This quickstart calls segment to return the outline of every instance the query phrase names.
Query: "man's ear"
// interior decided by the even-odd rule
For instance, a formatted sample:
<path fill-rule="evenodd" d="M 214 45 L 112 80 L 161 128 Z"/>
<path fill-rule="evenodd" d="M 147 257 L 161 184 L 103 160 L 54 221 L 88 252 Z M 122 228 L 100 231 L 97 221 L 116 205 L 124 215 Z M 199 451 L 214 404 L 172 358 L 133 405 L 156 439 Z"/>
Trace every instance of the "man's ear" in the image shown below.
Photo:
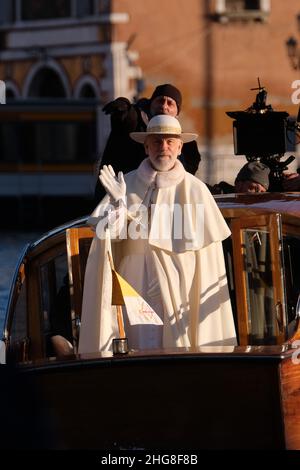
<path fill-rule="evenodd" d="M 177 151 L 179 151 L 178 155 L 182 154 L 181 153 L 181 151 L 183 146 L 183 142 L 181 139 L 179 142 L 179 150 Z"/>

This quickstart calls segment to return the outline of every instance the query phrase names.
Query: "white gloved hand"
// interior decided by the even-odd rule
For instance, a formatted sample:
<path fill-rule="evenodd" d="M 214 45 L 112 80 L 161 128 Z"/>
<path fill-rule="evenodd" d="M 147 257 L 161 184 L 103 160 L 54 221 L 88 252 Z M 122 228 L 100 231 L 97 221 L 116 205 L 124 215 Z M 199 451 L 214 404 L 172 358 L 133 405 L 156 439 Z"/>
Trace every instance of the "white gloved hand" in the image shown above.
<path fill-rule="evenodd" d="M 125 198 L 126 192 L 126 182 L 125 184 L 123 173 L 121 172 L 118 173 L 118 177 L 116 177 L 115 173 L 111 165 L 104 165 L 100 172 L 100 176 L 99 177 L 100 181 L 109 195 L 110 195 L 114 202 L 121 200 L 126 204 Z"/>

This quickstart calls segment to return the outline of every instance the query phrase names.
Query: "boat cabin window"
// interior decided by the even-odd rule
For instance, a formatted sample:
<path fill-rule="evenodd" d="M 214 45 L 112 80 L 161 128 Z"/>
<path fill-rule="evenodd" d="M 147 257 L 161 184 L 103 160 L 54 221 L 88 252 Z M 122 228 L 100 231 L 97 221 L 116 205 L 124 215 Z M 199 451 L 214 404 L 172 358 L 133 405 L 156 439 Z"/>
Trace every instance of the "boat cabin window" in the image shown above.
<path fill-rule="evenodd" d="M 244 344 L 276 344 L 277 324 L 276 314 L 274 316 L 274 294 L 271 264 L 270 238 L 268 232 L 257 228 L 246 229 L 241 232 L 242 237 L 241 242 L 240 249 L 243 249 L 242 258 L 243 262 L 240 266 L 235 262 L 235 269 L 234 266 L 234 257 L 237 258 L 237 252 L 233 253 L 233 247 L 232 238 L 227 239 L 223 244 L 228 285 L 235 322 L 236 331 L 240 333 L 246 329 L 247 342 Z M 244 297 L 243 305 L 245 309 L 246 319 L 242 319 L 241 304 L 241 295 L 240 289 Z M 241 289 L 235 285 L 240 286 L 241 280 L 243 285 Z M 235 251 L 239 249 L 235 245 Z"/>
<path fill-rule="evenodd" d="M 295 326 L 296 308 L 298 297 L 300 293 L 300 265 L 299 261 L 300 253 L 300 236 L 286 234 L 283 238 L 284 267 L 287 312 L 288 322 L 288 328 L 289 336 L 293 334 Z"/>
<path fill-rule="evenodd" d="M 27 297 L 26 288 L 27 288 L 25 278 L 21 279 L 24 266 L 22 266 L 19 272 L 19 279 L 16 288 L 18 292 L 17 296 L 15 297 L 16 301 L 14 308 L 14 314 L 12 318 L 12 322 L 10 326 L 9 338 L 10 352 L 8 359 L 12 359 L 15 361 L 23 361 L 27 359 L 28 336 L 27 313 Z"/>
<path fill-rule="evenodd" d="M 237 331 L 240 344 L 244 345 L 281 344 L 295 333 L 296 323 L 296 310 L 297 302 L 300 292 L 300 267 L 299 260 L 300 250 L 299 219 L 289 216 L 289 223 L 282 223 L 280 214 L 266 214 L 255 216 L 233 218 L 226 220 L 232 229 L 232 237 L 226 240 L 223 244 L 228 283 Z"/>
<path fill-rule="evenodd" d="M 51 235 L 30 248 L 26 255 L 25 262 L 21 264 L 18 278 L 14 285 L 14 289 L 6 326 L 8 338 L 8 358 L 15 363 L 56 356 L 64 356 L 73 354 L 76 349 L 80 322 L 83 282 L 86 262 L 90 246 L 94 233 L 87 227 L 67 229 L 67 231 Z"/>
<path fill-rule="evenodd" d="M 67 255 L 64 253 L 48 261 L 40 267 L 41 286 L 42 324 L 42 329 L 44 337 L 44 347 L 46 356 L 51 356 L 55 355 L 52 345 L 51 336 L 59 335 L 65 338 L 71 343 L 73 342 L 72 337 L 72 326 L 70 312 L 70 306 L 69 283 L 67 263 Z"/>
<path fill-rule="evenodd" d="M 284 270 L 281 246 L 282 241 L 280 215 L 275 214 L 264 215 L 234 218 L 229 221 L 232 232 L 232 244 L 225 245 L 225 257 L 229 289 L 238 333 L 239 345 L 256 345 L 281 343 L 285 341 L 287 334 L 286 304 L 283 274 Z"/>
<path fill-rule="evenodd" d="M 26 337 L 27 333 L 27 329 L 26 314 L 27 310 L 26 293 L 26 282 L 25 280 L 21 287 L 21 288 L 15 307 L 15 313 L 11 327 L 11 341 L 17 341 Z"/>
<path fill-rule="evenodd" d="M 268 232 L 262 230 L 252 229 L 243 230 L 243 242 L 245 249 L 245 260 L 246 282 L 248 310 L 248 319 L 250 330 L 250 344 L 272 344 L 276 343 L 277 324 L 278 320 L 274 311 L 274 295 L 273 280 L 271 268 L 270 236 Z"/>

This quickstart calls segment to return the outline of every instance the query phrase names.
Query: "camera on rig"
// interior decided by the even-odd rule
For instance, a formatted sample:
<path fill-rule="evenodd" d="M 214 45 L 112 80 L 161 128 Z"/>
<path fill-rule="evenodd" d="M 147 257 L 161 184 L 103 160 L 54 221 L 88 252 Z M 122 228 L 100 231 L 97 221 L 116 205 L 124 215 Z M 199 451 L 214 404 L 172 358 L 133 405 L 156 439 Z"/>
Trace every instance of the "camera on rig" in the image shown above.
<path fill-rule="evenodd" d="M 288 120 L 289 113 L 274 111 L 271 105 L 266 105 L 267 92 L 258 79 L 258 87 L 250 90 L 258 90 L 255 101 L 252 105 L 244 111 L 237 111 L 227 112 L 226 114 L 234 119 L 233 126 L 233 131 L 234 151 L 235 155 L 245 155 L 248 162 L 259 161 L 270 167 L 269 184 L 270 182 L 269 191 L 281 191 L 282 187 L 283 171 L 287 169 L 287 165 L 293 161 L 296 157 L 291 156 L 282 162 L 280 160 L 284 155 L 287 149 L 287 131 L 297 129 L 297 124 Z"/>

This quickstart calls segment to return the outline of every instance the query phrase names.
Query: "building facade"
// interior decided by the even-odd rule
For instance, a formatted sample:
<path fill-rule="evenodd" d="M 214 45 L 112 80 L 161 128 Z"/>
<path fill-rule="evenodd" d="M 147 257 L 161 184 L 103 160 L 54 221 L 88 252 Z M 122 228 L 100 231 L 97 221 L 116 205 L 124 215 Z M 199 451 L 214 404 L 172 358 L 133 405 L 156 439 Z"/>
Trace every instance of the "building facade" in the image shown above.
<path fill-rule="evenodd" d="M 129 15 L 127 11 L 113 12 L 110 0 L 0 0 L 0 78 L 6 85 L 6 105 L 0 108 L 0 197 L 17 198 L 15 210 L 23 216 L 28 212 L 32 212 L 32 219 L 38 214 L 42 220 L 45 208 L 53 214 L 60 198 L 72 202 L 69 207 L 80 206 L 84 214 L 89 204 L 81 204 L 84 199 L 92 199 L 95 183 L 94 165 L 102 151 L 109 132 L 109 118 L 101 112 L 103 104 L 117 96 L 122 95 L 134 99 L 141 72 L 134 62 L 134 54 L 128 50 L 128 43 L 114 40 L 114 32 L 120 25 L 129 21 Z M 77 216 L 77 212 L 70 211 L 65 217 Z M 32 201 L 36 201 L 36 210 L 32 211 Z M 46 200 L 51 202 L 50 206 L 45 205 Z"/>
<path fill-rule="evenodd" d="M 296 117 L 298 108 L 291 98 L 299 76 L 299 53 L 296 38 L 300 9 L 298 1 L 260 0 L 147 0 L 140 2 L 132 0 L 4 0 L 0 1 L 0 78 L 6 85 L 7 111 L 14 107 L 14 114 L 2 117 L 0 175 L 4 182 L 0 187 L 21 193 L 38 187 L 42 198 L 52 185 L 50 172 L 56 176 L 56 192 L 73 191 L 80 186 L 83 194 L 92 193 L 94 181 L 92 174 L 93 163 L 102 152 L 109 130 L 109 119 L 101 111 L 103 104 L 118 96 L 126 96 L 130 99 L 140 96 L 150 96 L 155 86 L 162 83 L 173 83 L 183 92 L 181 119 L 184 129 L 199 133 L 198 144 L 203 157 L 198 174 L 204 181 L 213 184 L 221 180 L 232 182 L 237 171 L 246 162 L 243 156 L 234 156 L 232 129 L 232 120 L 226 115 L 227 111 L 244 110 L 250 106 L 255 98 L 258 76 L 268 92 L 268 101 L 275 110 L 285 111 Z M 13 138 L 14 132 L 7 124 L 26 121 L 29 138 L 27 157 L 21 157 Z M 74 144 L 74 136 L 88 121 L 94 129 L 81 130 L 86 140 L 91 139 L 95 142 L 87 152 L 84 145 Z M 42 129 L 28 129 L 31 122 L 45 123 Z M 69 185 L 65 184 L 69 162 L 73 162 Z M 23 117 L 16 110 L 17 103 L 28 111 Z M 18 189 L 13 183 L 18 172 Z M 59 129 L 57 122 L 64 122 L 64 129 Z M 52 141 L 55 135 L 58 143 L 56 148 Z M 28 155 L 37 154 L 34 161 Z M 39 167 L 33 173 L 34 163 Z"/>
<path fill-rule="evenodd" d="M 203 157 L 199 170 L 199 174 L 203 180 L 213 184 L 223 179 L 232 182 L 237 171 L 246 162 L 243 156 L 234 156 L 233 145 L 232 120 L 226 115 L 226 111 L 245 110 L 254 102 L 257 91 L 250 90 L 258 86 L 257 77 L 268 92 L 268 103 L 272 104 L 274 110 L 287 111 L 292 117 L 298 114 L 298 105 L 293 103 L 291 98 L 294 90 L 292 86 L 299 77 L 299 68 L 289 55 L 286 43 L 292 35 L 298 40 L 300 6 L 297 0 L 286 2 L 275 0 L 157 0 L 138 2 L 131 0 L 117 0 L 113 2 L 115 11 L 127 11 L 130 16 L 130 21 L 119 26 L 117 40 L 124 40 L 135 33 L 135 39 L 132 45 L 138 53 L 139 58 L 137 62 L 142 71 L 146 85 L 145 94 L 149 96 L 155 86 L 160 83 L 170 82 L 179 87 L 183 95 L 183 103 L 181 118 L 185 129 L 199 133 L 198 143 Z M 296 56 L 300 53 L 296 46 Z"/>

